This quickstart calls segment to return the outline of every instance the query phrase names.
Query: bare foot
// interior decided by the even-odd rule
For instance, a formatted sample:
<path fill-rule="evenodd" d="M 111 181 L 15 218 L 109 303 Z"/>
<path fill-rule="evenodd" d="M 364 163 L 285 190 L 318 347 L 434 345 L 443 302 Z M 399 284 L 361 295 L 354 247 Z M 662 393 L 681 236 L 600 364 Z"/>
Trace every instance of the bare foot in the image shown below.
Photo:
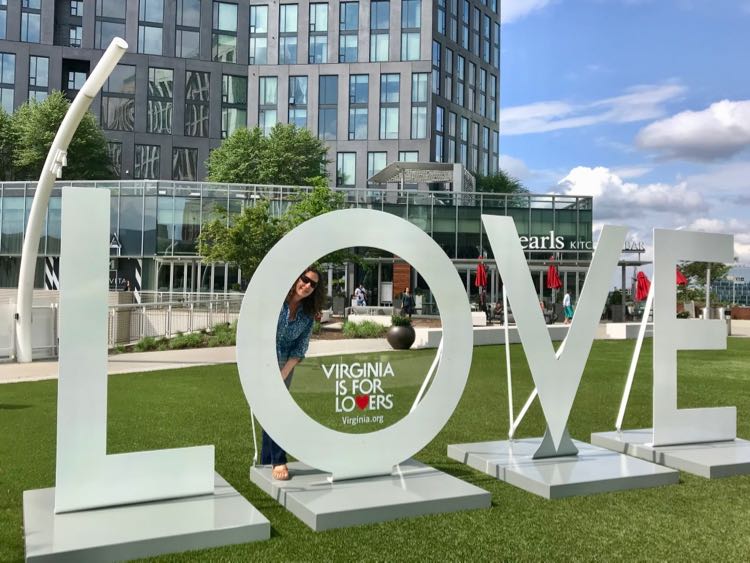
<path fill-rule="evenodd" d="M 286 481 L 290 479 L 288 468 L 286 464 L 278 465 L 273 466 L 272 472 L 272 476 L 274 480 Z"/>

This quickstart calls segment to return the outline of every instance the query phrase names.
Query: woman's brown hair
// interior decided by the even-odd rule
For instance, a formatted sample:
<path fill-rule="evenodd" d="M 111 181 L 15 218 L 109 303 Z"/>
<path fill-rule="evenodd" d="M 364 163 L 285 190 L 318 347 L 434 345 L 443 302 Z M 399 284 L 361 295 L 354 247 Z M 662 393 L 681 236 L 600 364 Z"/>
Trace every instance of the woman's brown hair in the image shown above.
<path fill-rule="evenodd" d="M 301 304 L 304 312 L 310 316 L 315 317 L 322 310 L 326 295 L 323 277 L 318 269 L 314 266 L 310 266 L 303 271 L 294 282 L 288 293 L 288 297 L 291 296 L 295 289 L 295 287 L 301 276 L 312 272 L 316 274 L 318 278 L 318 282 L 313 291 L 310 295 L 302 300 Z"/>

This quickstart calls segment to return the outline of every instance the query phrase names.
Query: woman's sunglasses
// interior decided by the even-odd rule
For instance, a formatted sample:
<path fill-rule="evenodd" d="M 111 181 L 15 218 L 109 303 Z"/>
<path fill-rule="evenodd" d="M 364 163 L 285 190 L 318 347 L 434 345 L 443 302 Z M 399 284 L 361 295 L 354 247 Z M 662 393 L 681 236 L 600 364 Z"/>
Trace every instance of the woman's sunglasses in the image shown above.
<path fill-rule="evenodd" d="M 299 279 L 305 284 L 309 284 L 313 290 L 318 285 L 318 281 L 315 281 L 303 274 L 304 275 L 301 275 Z"/>

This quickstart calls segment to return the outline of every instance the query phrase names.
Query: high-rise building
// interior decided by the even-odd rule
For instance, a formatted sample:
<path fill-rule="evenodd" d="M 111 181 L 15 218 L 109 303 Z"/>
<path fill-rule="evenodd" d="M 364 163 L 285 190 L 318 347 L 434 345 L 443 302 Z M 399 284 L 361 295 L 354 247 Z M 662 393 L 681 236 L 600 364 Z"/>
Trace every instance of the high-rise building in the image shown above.
<path fill-rule="evenodd" d="M 41 100 L 54 88 L 75 95 L 113 37 L 124 37 L 130 48 L 90 109 L 100 119 L 116 169 L 122 179 L 203 180 L 208 152 L 239 127 L 258 125 L 266 131 L 279 121 L 309 128 L 329 145 L 329 174 L 338 186 L 366 188 L 367 179 L 394 161 L 460 162 L 473 172 L 486 175 L 498 170 L 499 6 L 498 0 L 398 0 L 301 2 L 178 0 L 0 0 L 0 104 L 8 112 L 29 99 Z"/>

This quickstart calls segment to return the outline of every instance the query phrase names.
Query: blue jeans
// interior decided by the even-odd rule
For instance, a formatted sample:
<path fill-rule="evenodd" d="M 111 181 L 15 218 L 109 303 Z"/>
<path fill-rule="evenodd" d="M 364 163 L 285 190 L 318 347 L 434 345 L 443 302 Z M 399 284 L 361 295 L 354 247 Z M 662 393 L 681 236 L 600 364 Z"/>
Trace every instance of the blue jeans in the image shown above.
<path fill-rule="evenodd" d="M 261 465 L 282 465 L 287 463 L 287 459 L 285 451 L 263 430 L 262 435 L 261 460 Z M 288 390 L 292 381 L 294 370 L 292 370 L 284 382 Z M 280 364 L 280 369 L 284 364 Z"/>

